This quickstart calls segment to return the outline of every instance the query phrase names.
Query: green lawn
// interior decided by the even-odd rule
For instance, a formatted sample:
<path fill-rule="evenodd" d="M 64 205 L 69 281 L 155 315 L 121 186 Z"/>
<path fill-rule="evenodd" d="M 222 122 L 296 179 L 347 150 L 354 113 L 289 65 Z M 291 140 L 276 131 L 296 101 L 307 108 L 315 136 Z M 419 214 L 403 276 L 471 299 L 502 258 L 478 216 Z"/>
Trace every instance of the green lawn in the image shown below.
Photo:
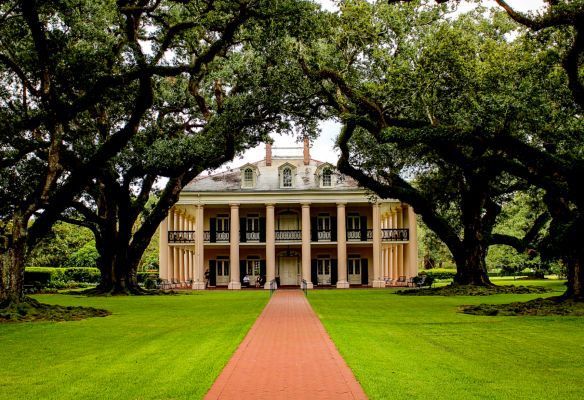
<path fill-rule="evenodd" d="M 269 294 L 262 291 L 231 292 L 223 291 L 210 291 L 191 295 L 91 298 L 63 295 L 36 296 L 40 301 L 53 304 L 90 306 L 107 309 L 113 312 L 112 316 L 72 322 L 0 324 L 0 399 L 195 399 L 203 396 L 216 378 L 267 302 Z"/>
<path fill-rule="evenodd" d="M 437 297 L 399 296 L 387 290 L 310 291 L 308 298 L 336 345 L 371 399 L 563 399 L 584 399 L 584 318 L 572 317 L 481 317 L 457 313 L 456 309 L 460 304 L 503 303 L 533 299 L 537 295 L 501 295 L 485 297 Z M 564 290 L 560 282 L 548 281 L 543 284 L 552 286 L 560 293 Z M 539 284 L 543 282 L 520 281 L 516 284 Z"/>

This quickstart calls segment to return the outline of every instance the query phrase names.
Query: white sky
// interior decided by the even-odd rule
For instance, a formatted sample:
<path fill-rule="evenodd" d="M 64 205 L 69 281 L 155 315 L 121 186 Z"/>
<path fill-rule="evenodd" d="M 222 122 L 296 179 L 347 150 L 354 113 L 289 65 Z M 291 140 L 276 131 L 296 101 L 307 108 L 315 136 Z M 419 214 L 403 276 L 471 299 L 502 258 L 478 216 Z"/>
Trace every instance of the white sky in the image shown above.
<path fill-rule="evenodd" d="M 311 154 L 312 158 L 322 161 L 326 161 L 336 164 L 338 153 L 334 148 L 336 138 L 340 131 L 340 124 L 333 121 L 322 121 L 319 126 L 321 132 L 319 137 L 312 143 L 311 150 Z M 255 162 L 263 159 L 265 155 L 265 146 L 261 145 L 253 149 L 248 150 L 242 157 L 237 158 L 232 162 L 225 165 L 220 170 L 231 168 L 236 168 L 248 162 Z M 508 3 L 518 11 L 536 11 L 544 6 L 543 0 L 508 0 Z M 274 147 L 282 147 L 303 146 L 296 142 L 297 138 L 290 135 L 284 135 L 282 136 L 273 136 L 274 142 Z M 314 0 L 318 3 L 325 9 L 333 11 L 337 9 L 333 0 Z M 466 12 L 477 6 L 475 2 L 461 1 L 459 8 L 459 12 Z M 484 0 L 483 4 L 487 6 L 498 7 L 494 0 Z"/>

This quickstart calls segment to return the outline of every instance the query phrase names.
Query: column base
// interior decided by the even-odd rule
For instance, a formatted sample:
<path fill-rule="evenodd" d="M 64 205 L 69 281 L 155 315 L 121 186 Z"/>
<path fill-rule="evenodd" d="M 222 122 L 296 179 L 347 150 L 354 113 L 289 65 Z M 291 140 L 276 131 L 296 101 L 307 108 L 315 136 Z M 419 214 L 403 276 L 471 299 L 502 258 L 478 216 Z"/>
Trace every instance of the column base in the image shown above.
<path fill-rule="evenodd" d="M 347 281 L 337 281 L 336 287 L 339 289 L 348 289 L 350 286 L 349 282 Z"/>
<path fill-rule="evenodd" d="M 265 289 L 269 290 L 270 288 L 270 283 L 269 281 L 264 284 L 264 289 Z M 277 283 L 276 285 L 276 290 L 277 288 Z"/>
<path fill-rule="evenodd" d="M 312 282 L 307 282 L 307 289 L 314 289 L 314 286 Z"/>
<path fill-rule="evenodd" d="M 241 288 L 241 283 L 239 282 L 229 282 L 228 287 L 229 290 L 240 290 Z"/>
<path fill-rule="evenodd" d="M 382 288 L 386 287 L 386 284 L 384 280 L 373 280 L 372 285 L 373 288 Z"/>
<path fill-rule="evenodd" d="M 205 282 L 193 282 L 192 287 L 193 290 L 205 290 L 206 288 Z"/>

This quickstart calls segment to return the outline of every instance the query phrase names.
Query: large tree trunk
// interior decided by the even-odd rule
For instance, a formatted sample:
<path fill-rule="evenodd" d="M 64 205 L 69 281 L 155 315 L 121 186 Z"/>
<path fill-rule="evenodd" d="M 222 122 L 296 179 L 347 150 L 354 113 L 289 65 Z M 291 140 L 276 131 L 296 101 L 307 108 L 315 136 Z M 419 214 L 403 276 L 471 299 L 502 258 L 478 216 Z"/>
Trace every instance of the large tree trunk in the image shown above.
<path fill-rule="evenodd" d="M 13 219 L 11 240 L 3 250 L 0 259 L 0 308 L 7 308 L 24 300 L 24 281 L 25 259 L 27 246 L 26 242 L 27 224 L 27 220 L 17 213 Z"/>
<path fill-rule="evenodd" d="M 567 300 L 584 301 L 584 259 L 576 257 L 567 261 L 568 288 L 562 297 Z"/>
<path fill-rule="evenodd" d="M 457 272 L 454 279 L 454 283 L 460 285 L 491 286 L 492 284 L 488 276 L 485 258 L 486 258 L 487 250 L 486 246 L 480 243 L 475 243 L 471 245 L 467 243 L 465 246 L 463 255 L 455 258 Z"/>

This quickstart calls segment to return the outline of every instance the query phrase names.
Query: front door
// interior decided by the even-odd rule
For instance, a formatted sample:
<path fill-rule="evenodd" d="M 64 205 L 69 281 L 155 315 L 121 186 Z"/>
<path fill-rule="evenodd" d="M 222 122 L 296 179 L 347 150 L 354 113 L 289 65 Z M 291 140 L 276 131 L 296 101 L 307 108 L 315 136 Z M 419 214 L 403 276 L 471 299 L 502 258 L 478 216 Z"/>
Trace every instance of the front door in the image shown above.
<path fill-rule="evenodd" d="M 224 286 L 228 285 L 229 281 L 229 260 L 227 259 L 218 259 L 216 265 L 217 265 L 216 278 L 216 284 L 219 286 L 224 285 Z"/>
<path fill-rule="evenodd" d="M 331 260 L 327 258 L 321 258 L 317 260 L 317 267 L 318 285 L 331 285 Z"/>
<path fill-rule="evenodd" d="M 362 283 L 361 278 L 361 262 L 360 258 L 350 258 L 348 261 L 348 273 L 349 283 L 352 284 L 360 284 Z"/>
<path fill-rule="evenodd" d="M 258 278 L 260 278 L 260 260 L 258 259 L 248 259 L 246 262 L 246 275 L 247 275 L 249 279 L 249 283 L 250 287 L 254 287 L 258 281 Z"/>
<path fill-rule="evenodd" d="M 280 285 L 298 285 L 298 257 L 295 256 L 291 257 L 283 256 L 279 258 L 279 267 Z"/>

